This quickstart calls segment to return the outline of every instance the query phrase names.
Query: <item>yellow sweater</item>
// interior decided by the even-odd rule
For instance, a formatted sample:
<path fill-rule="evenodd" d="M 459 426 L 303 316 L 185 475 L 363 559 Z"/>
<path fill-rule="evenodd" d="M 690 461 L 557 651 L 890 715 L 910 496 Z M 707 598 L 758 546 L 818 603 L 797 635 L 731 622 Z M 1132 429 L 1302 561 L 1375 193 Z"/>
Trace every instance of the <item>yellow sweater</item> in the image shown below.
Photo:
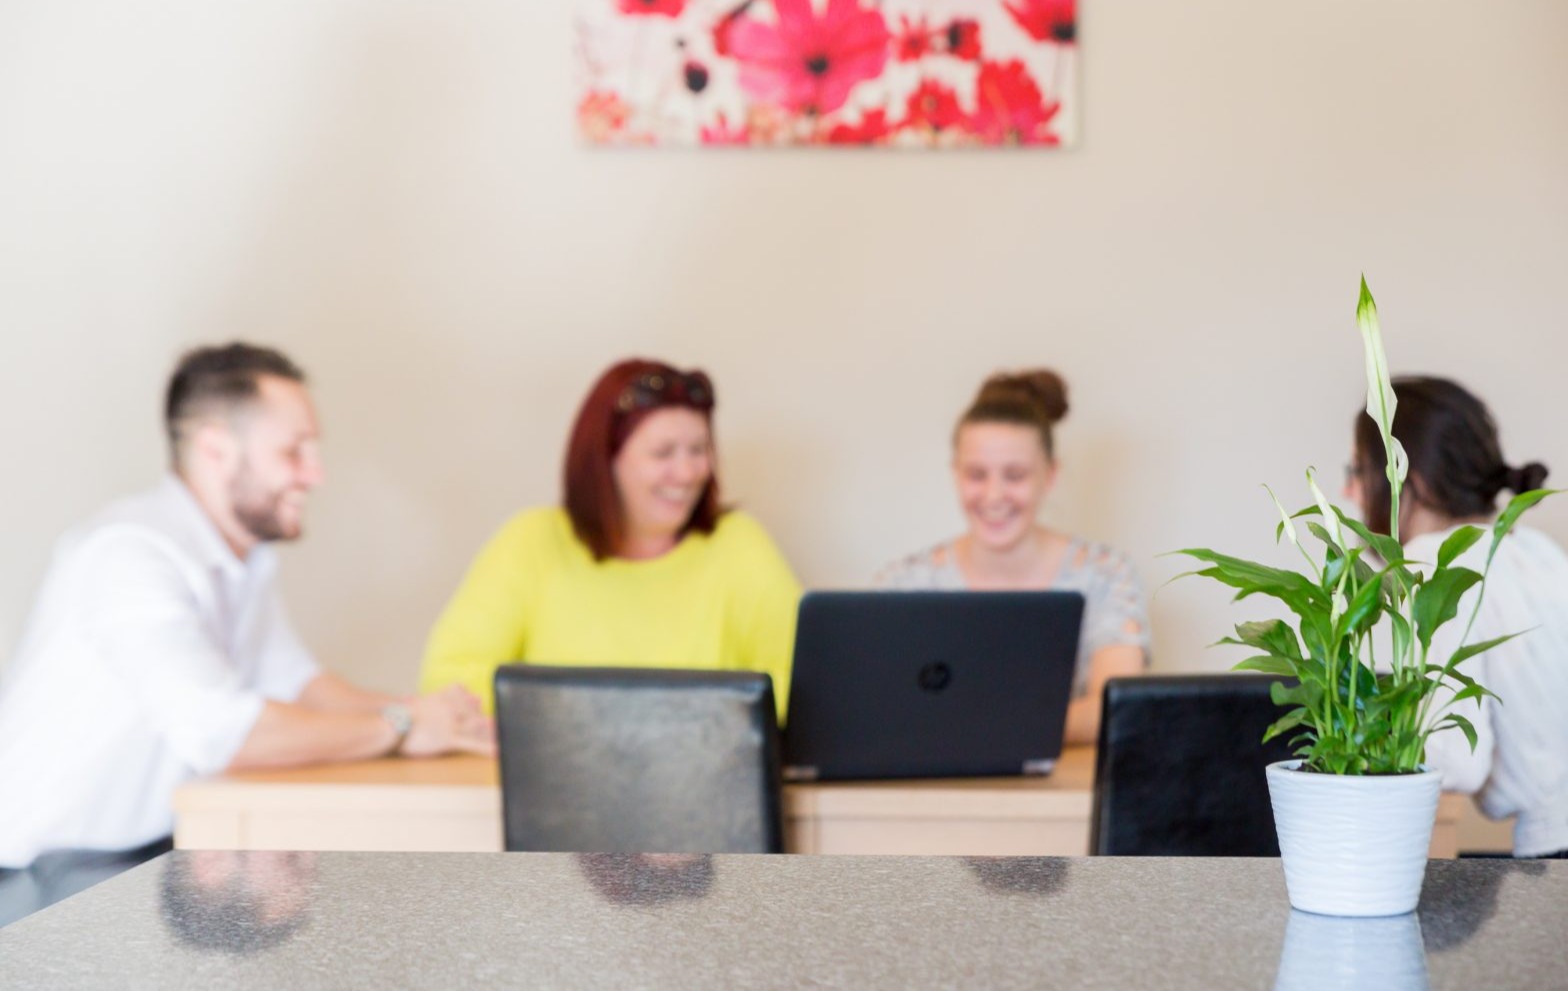
<path fill-rule="evenodd" d="M 771 675 L 781 719 L 787 697 L 800 587 L 770 538 L 755 520 L 741 512 L 725 512 L 712 535 L 690 534 L 665 556 L 641 562 L 612 558 L 597 562 L 576 536 L 564 509 L 552 506 L 518 513 L 485 545 L 433 629 L 426 650 L 420 690 L 428 692 L 457 682 L 470 688 L 493 710 L 493 673 L 499 664 L 520 661 L 559 665 L 661 667 L 758 671 Z"/>

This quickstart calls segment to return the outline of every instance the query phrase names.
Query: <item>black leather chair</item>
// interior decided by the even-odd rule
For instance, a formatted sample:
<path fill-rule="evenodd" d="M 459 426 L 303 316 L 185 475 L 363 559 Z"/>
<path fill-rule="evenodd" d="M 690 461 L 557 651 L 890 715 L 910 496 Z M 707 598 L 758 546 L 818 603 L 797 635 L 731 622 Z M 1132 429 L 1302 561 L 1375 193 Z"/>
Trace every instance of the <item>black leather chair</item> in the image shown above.
<path fill-rule="evenodd" d="M 515 851 L 666 853 L 760 853 L 782 851 L 778 731 L 771 679 L 763 673 L 506 665 L 497 670 L 495 685 L 506 850 Z"/>
<path fill-rule="evenodd" d="M 1291 732 L 1262 744 L 1264 730 L 1286 712 L 1269 698 L 1270 684 L 1283 679 L 1265 675 L 1226 674 L 1119 678 L 1107 681 L 1097 755 L 1090 846 L 1091 854 L 1129 856 L 1280 856 L 1264 772 L 1267 763 L 1293 758 L 1287 743 Z"/>

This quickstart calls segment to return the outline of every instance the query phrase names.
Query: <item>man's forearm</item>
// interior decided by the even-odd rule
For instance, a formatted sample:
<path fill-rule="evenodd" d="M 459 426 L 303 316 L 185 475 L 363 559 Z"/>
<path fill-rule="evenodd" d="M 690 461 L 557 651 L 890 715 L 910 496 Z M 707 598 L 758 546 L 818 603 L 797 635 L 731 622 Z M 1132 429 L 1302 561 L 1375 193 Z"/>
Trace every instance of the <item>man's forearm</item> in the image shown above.
<path fill-rule="evenodd" d="M 366 759 L 387 754 L 397 743 L 398 735 L 391 725 L 376 712 L 328 711 L 303 705 L 268 701 L 229 767 L 230 771 L 292 766 L 333 761 Z"/>

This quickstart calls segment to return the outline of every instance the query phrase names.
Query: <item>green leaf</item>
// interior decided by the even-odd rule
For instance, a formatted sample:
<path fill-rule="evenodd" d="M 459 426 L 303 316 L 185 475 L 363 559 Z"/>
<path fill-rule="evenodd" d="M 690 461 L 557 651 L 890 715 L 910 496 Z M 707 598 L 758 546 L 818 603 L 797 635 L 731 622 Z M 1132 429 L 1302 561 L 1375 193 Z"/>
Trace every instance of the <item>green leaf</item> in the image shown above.
<path fill-rule="evenodd" d="M 1392 666 L 1401 666 L 1410 653 L 1413 636 L 1409 623 L 1398 611 L 1391 611 L 1386 614 L 1390 617 L 1391 625 L 1391 642 L 1393 654 L 1391 661 Z"/>
<path fill-rule="evenodd" d="M 1335 511 L 1344 527 L 1354 533 L 1370 547 L 1387 564 L 1398 564 L 1404 561 L 1403 549 L 1399 542 L 1385 535 L 1375 533 L 1362 523 L 1348 516 L 1336 506 Z"/>
<path fill-rule="evenodd" d="M 1449 714 L 1433 728 L 1435 732 L 1451 726 L 1457 726 L 1465 736 L 1473 753 L 1478 743 L 1476 730 L 1469 720 L 1456 714 Z"/>
<path fill-rule="evenodd" d="M 1475 544 L 1485 535 L 1485 531 L 1473 525 L 1466 525 L 1454 530 L 1440 547 L 1437 559 L 1437 566 L 1439 570 L 1445 569 L 1457 558 Z"/>
<path fill-rule="evenodd" d="M 1234 598 L 1238 601 L 1254 594 L 1262 594 L 1278 600 L 1304 621 L 1316 613 L 1327 611 L 1327 597 L 1312 581 L 1297 572 L 1274 568 L 1227 556 L 1205 549 L 1190 549 L 1176 552 L 1213 562 L 1214 566 L 1195 572 L 1200 576 L 1209 578 L 1238 590 Z"/>
<path fill-rule="evenodd" d="M 1458 669 L 1448 669 L 1441 665 L 1427 664 L 1423 671 L 1428 677 L 1437 676 L 1437 680 L 1445 680 L 1452 681 L 1464 687 L 1468 687 L 1476 683 L 1474 679 Z"/>
<path fill-rule="evenodd" d="M 1273 655 L 1260 655 L 1248 658 L 1233 665 L 1232 670 L 1239 671 L 1255 671 L 1268 674 L 1296 677 L 1298 661 Z"/>
<path fill-rule="evenodd" d="M 1341 618 L 1340 631 L 1348 633 L 1363 630 L 1374 625 L 1383 608 L 1383 590 L 1380 573 L 1360 587 L 1350 600 L 1345 615 Z"/>
<path fill-rule="evenodd" d="M 1315 521 L 1306 523 L 1307 528 L 1321 543 L 1339 553 L 1343 553 L 1342 543 L 1334 538 L 1323 525 Z"/>
<path fill-rule="evenodd" d="M 1515 495 L 1493 525 L 1494 540 L 1500 539 L 1510 531 L 1521 515 L 1547 497 L 1564 490 L 1548 489 L 1537 489 Z"/>
<path fill-rule="evenodd" d="M 1397 602 L 1412 595 L 1421 580 L 1402 563 L 1385 568 L 1383 578 L 1391 603 Z"/>
<path fill-rule="evenodd" d="M 1302 706 L 1310 709 L 1315 706 L 1324 694 L 1322 686 L 1304 680 L 1301 684 L 1293 685 L 1277 682 L 1270 686 L 1270 697 L 1277 706 Z"/>
<path fill-rule="evenodd" d="M 1482 580 L 1481 574 L 1466 568 L 1453 567 L 1437 571 L 1416 591 L 1413 610 L 1417 637 L 1424 650 L 1429 648 L 1433 636 L 1438 629 L 1456 615 L 1460 601 L 1465 592 Z"/>
<path fill-rule="evenodd" d="M 1274 655 L 1292 659 L 1301 659 L 1301 649 L 1295 633 L 1289 625 L 1278 619 L 1264 621 L 1246 622 L 1236 626 L 1237 639 L 1232 642 L 1254 647 Z"/>
<path fill-rule="evenodd" d="M 1479 703 L 1484 697 L 1498 698 L 1495 694 L 1477 683 L 1473 682 L 1455 694 L 1448 704 L 1454 704 L 1473 699 Z"/>
<path fill-rule="evenodd" d="M 1529 631 L 1522 631 L 1463 646 L 1452 655 L 1448 663 L 1441 669 L 1445 674 L 1458 675 L 1456 670 L 1457 665 L 1470 658 L 1478 655 Z"/>
<path fill-rule="evenodd" d="M 1295 708 L 1269 726 L 1262 739 L 1266 742 L 1306 721 L 1309 714 L 1306 708 Z"/>

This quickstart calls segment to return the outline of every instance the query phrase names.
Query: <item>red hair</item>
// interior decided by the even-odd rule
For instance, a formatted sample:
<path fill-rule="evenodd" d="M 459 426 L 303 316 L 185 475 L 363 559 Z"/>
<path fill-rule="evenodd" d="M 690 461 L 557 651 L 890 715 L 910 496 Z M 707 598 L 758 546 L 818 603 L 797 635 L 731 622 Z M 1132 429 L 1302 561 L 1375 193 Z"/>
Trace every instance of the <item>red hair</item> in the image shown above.
<path fill-rule="evenodd" d="M 627 409 L 621 400 L 635 384 L 649 376 L 661 376 L 666 381 L 684 381 L 682 373 L 667 364 L 645 359 L 629 359 L 611 366 L 593 385 L 579 410 L 572 429 L 565 459 L 563 503 L 576 534 L 598 561 L 615 555 L 624 544 L 626 520 L 614 479 L 613 460 L 640 423 L 657 409 L 673 407 L 690 408 L 702 414 L 712 430 L 711 394 L 703 404 L 679 389 L 651 404 Z M 692 512 L 677 537 L 693 532 L 712 533 L 721 514 L 716 464 Z"/>

